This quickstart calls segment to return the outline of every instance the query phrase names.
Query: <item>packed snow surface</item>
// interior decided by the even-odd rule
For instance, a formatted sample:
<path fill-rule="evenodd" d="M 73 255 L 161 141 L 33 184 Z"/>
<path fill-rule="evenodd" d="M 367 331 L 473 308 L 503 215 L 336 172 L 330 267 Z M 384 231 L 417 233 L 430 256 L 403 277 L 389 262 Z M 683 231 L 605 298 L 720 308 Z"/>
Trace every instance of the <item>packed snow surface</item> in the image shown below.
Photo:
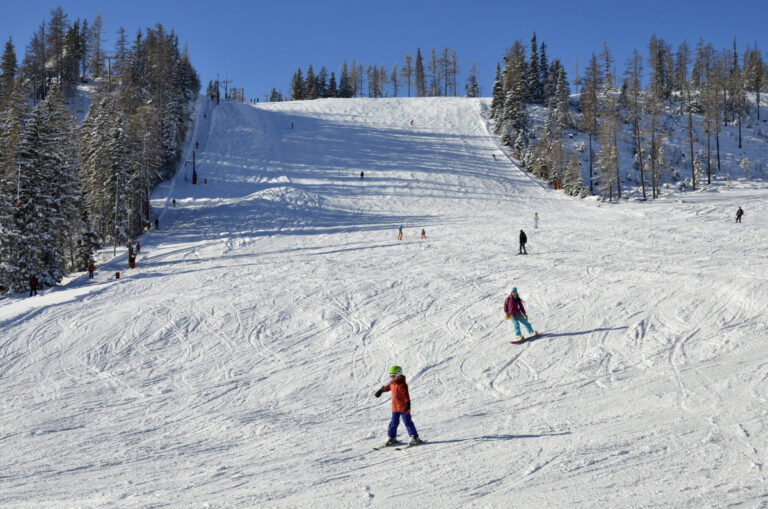
<path fill-rule="evenodd" d="M 0 301 L 0 504 L 4 507 L 116 506 L 127 507 L 711 507 L 768 505 L 768 189 L 763 181 L 738 182 L 650 202 L 577 200 L 548 188 L 514 165 L 487 128 L 487 98 L 322 100 L 254 105 L 197 103 L 195 126 L 177 176 L 156 190 L 153 201 L 160 227 L 142 237 L 137 269 L 127 271 L 125 248 L 98 269 L 94 281 L 82 275 L 37 297 L 13 296 Z M 373 398 L 393 363 L 402 366 L 410 388 L 413 420 L 426 445 L 404 451 L 371 449 L 386 440 L 391 394 Z M 503 317 L 503 300 L 517 286 L 532 324 L 543 336 L 523 345 L 510 345 L 514 326 Z M 528 255 L 516 256 L 520 228 L 529 236 Z M 197 141 L 198 186 L 191 185 L 192 147 Z M 733 221 L 739 204 L 747 212 L 741 225 Z M 401 224 L 405 239 L 395 240 Z"/>

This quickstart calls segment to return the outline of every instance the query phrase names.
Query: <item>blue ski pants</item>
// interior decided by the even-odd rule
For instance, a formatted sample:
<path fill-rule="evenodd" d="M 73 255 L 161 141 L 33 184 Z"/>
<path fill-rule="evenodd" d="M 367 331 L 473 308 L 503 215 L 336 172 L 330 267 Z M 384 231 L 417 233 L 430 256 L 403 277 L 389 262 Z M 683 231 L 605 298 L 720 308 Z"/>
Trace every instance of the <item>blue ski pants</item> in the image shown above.
<path fill-rule="evenodd" d="M 396 437 L 399 424 L 401 416 L 409 436 L 419 435 L 412 421 L 410 413 L 392 412 L 392 418 L 388 430 L 388 435 L 391 437 Z"/>
<path fill-rule="evenodd" d="M 522 317 L 518 319 L 513 319 L 515 331 L 516 336 L 521 336 L 520 323 L 521 322 L 524 324 L 527 329 L 529 334 L 533 332 L 533 331 L 532 327 L 528 321 L 525 317 Z"/>

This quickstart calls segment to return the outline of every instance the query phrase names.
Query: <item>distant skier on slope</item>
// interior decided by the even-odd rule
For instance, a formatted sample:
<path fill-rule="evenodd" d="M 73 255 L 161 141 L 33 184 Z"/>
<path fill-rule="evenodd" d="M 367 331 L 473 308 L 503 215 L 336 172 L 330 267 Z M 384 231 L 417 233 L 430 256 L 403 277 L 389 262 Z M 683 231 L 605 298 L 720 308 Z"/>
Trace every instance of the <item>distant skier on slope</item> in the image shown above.
<path fill-rule="evenodd" d="M 385 445 L 389 446 L 397 444 L 397 430 L 401 417 L 411 439 L 408 445 L 416 445 L 423 442 L 419 437 L 410 415 L 411 405 L 408 388 L 405 377 L 402 373 L 402 369 L 398 366 L 392 366 L 389 370 L 390 383 L 383 386 L 375 392 L 375 397 L 380 397 L 383 392 L 392 392 L 392 417 L 388 429 L 388 440 Z"/>
<path fill-rule="evenodd" d="M 37 291 L 39 287 L 39 284 L 37 278 L 33 275 L 29 277 L 29 282 L 30 292 L 29 296 L 37 296 Z"/>
<path fill-rule="evenodd" d="M 426 233 L 424 228 L 422 228 L 421 233 L 421 239 L 426 239 L 427 237 L 426 238 Z"/>
<path fill-rule="evenodd" d="M 534 221 L 535 229 L 539 228 L 538 227 L 539 217 L 537 212 L 535 212 L 534 217 Z"/>
<path fill-rule="evenodd" d="M 527 319 L 527 314 L 522 301 L 518 294 L 516 287 L 513 287 L 511 293 L 506 299 L 504 305 L 505 319 L 513 318 L 516 337 L 516 341 L 521 341 L 523 338 L 520 328 L 520 321 L 524 324 L 531 337 L 537 335 L 530 324 Z"/>
<path fill-rule="evenodd" d="M 404 226 L 400 225 L 398 231 L 397 241 L 398 240 L 402 240 L 403 238 L 403 227 Z"/>
<path fill-rule="evenodd" d="M 524 231 L 521 228 L 519 238 L 519 253 L 517 254 L 526 254 L 527 256 L 527 252 L 525 246 L 527 242 L 527 237 Z"/>
<path fill-rule="evenodd" d="M 742 222 L 741 219 L 744 214 L 744 213 L 743 209 L 739 206 L 737 211 L 736 214 L 736 221 L 737 223 L 741 223 Z"/>

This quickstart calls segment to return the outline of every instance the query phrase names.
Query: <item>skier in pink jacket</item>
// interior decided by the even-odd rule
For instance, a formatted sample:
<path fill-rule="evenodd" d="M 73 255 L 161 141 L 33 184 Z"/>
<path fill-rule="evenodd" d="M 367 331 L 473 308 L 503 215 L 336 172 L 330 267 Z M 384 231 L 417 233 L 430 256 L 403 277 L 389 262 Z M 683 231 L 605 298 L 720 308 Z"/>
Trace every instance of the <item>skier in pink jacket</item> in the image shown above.
<path fill-rule="evenodd" d="M 527 319 L 527 314 L 522 301 L 517 292 L 517 288 L 514 287 L 504 303 L 505 318 L 508 319 L 512 318 L 514 322 L 516 341 L 521 341 L 523 338 L 520 328 L 520 321 L 524 324 L 528 332 L 531 336 L 535 336 L 535 332 Z"/>

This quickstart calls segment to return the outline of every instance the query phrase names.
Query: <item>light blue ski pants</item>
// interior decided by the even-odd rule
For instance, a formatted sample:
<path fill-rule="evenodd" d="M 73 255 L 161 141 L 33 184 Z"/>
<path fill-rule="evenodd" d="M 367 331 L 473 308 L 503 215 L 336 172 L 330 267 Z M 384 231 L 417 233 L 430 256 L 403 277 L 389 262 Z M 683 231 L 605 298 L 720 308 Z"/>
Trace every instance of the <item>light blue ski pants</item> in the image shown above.
<path fill-rule="evenodd" d="M 520 319 L 513 319 L 516 337 L 521 335 L 520 324 L 521 321 L 525 326 L 526 327 L 529 334 L 533 333 L 533 331 L 532 327 L 528 321 L 525 317 L 521 317 Z"/>

